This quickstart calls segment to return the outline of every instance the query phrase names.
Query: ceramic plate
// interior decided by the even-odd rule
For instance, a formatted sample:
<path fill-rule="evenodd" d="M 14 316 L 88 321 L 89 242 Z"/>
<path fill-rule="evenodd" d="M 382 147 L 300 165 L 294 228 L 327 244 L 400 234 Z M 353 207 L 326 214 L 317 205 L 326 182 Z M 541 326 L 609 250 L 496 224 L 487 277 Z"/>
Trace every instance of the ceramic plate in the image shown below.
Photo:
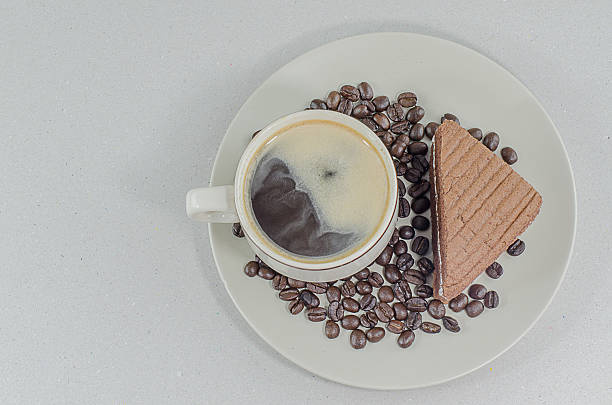
<path fill-rule="evenodd" d="M 369 81 L 377 95 L 397 96 L 401 91 L 414 91 L 418 96 L 418 104 L 427 109 L 423 123 L 438 121 L 443 113 L 450 112 L 456 114 L 465 128 L 478 127 L 485 131 L 496 131 L 501 137 L 500 147 L 511 146 L 518 152 L 519 160 L 513 167 L 542 194 L 543 204 L 540 215 L 522 237 L 527 247 L 523 256 L 511 257 L 504 253 L 499 260 L 506 272 L 500 279 L 492 280 L 483 275 L 477 281 L 500 293 L 500 306 L 472 319 L 463 314 L 450 314 L 460 322 L 462 330 L 457 335 L 444 330 L 436 335 L 427 335 L 417 330 L 415 343 L 409 349 L 399 349 L 395 336 L 389 333 L 382 341 L 358 351 L 350 348 L 347 330 L 334 340 L 328 340 L 323 333 L 324 323 L 311 323 L 303 313 L 292 317 L 267 280 L 246 278 L 241 268 L 254 257 L 245 241 L 232 236 L 230 224 L 210 225 L 212 250 L 222 279 L 237 308 L 255 331 L 278 352 L 298 365 L 322 377 L 348 385 L 377 389 L 404 389 L 441 383 L 473 371 L 502 354 L 527 332 L 547 307 L 562 281 L 572 249 L 575 234 L 576 204 L 573 176 L 564 146 L 554 125 L 534 96 L 506 70 L 481 54 L 455 43 L 432 37 L 407 33 L 376 33 L 343 39 L 317 48 L 295 59 L 270 76 L 246 101 L 231 124 L 218 152 L 210 185 L 232 184 L 238 161 L 253 132 L 274 119 L 306 108 L 312 98 L 325 98 L 329 91 L 347 83 L 355 85 L 361 81 Z M 377 54 L 395 55 L 387 64 L 381 64 L 379 58 L 363 58 L 359 56 L 362 49 L 376 49 Z M 364 369 L 376 370 L 376 373 L 363 373 Z"/>

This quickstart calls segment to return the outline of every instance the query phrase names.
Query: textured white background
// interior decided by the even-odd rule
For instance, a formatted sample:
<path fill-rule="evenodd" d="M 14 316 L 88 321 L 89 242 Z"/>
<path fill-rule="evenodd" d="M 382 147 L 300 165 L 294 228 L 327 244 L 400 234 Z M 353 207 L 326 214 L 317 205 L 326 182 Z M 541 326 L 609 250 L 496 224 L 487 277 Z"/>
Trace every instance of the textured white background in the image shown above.
<path fill-rule="evenodd" d="M 612 197 L 610 107 L 612 103 L 611 4 L 607 1 L 421 1 L 369 2 L 353 1 L 226 1 L 160 2 L 130 1 L 123 5 L 94 1 L 0 2 L 0 322 L 0 404 L 109 403 L 349 403 L 391 401 L 411 403 L 612 403 L 611 267 L 610 202 Z M 248 95 L 272 72 L 305 51 L 340 37 L 375 31 L 410 31 L 444 37 L 475 49 L 506 67 L 534 92 L 557 125 L 566 144 L 576 176 L 579 207 L 577 242 L 569 272 L 550 308 L 527 336 L 489 366 L 442 386 L 403 392 L 374 392 L 346 387 L 317 378 L 286 361 L 251 331 L 232 304 L 215 270 L 205 228 L 185 219 L 183 198 L 186 189 L 207 183 L 216 151 L 228 124 Z M 364 57 L 393 58 L 364 48 Z"/>

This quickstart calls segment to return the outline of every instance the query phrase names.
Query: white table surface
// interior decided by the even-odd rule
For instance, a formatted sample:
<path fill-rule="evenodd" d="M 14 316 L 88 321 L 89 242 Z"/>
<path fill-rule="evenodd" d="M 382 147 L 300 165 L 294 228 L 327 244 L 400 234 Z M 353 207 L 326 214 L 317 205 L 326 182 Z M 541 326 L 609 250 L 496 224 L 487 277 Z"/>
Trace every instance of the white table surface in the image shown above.
<path fill-rule="evenodd" d="M 612 104 L 611 4 L 607 1 L 445 1 L 345 2 L 214 1 L 169 2 L 128 1 L 124 6 L 97 1 L 67 2 L 2 1 L 0 8 L 0 404 L 26 404 L 299 403 L 349 403 L 391 401 L 406 403 L 485 403 L 600 404 L 612 402 L 612 347 L 610 203 L 612 198 L 610 109 Z M 488 366 L 442 386 L 402 392 L 374 392 L 347 387 L 318 378 L 285 360 L 250 330 L 229 299 L 216 272 L 205 227 L 188 221 L 184 214 L 184 193 L 191 187 L 207 184 L 217 148 L 228 124 L 248 95 L 272 72 L 303 52 L 341 37 L 375 31 L 411 31 L 443 37 L 476 49 L 506 67 L 534 92 L 557 125 L 567 147 L 576 177 L 579 207 L 577 244 L 567 277 L 553 303 L 533 329 L 518 344 Z"/>

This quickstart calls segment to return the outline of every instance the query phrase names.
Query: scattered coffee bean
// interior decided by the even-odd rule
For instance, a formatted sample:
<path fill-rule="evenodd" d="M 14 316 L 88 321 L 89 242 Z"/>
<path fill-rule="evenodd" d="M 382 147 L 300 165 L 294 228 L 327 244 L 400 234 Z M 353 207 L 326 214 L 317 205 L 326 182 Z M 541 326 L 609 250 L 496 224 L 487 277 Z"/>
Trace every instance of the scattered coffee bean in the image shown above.
<path fill-rule="evenodd" d="M 387 96 L 378 96 L 371 100 L 375 107 L 378 112 L 384 111 L 389 107 L 390 103 L 390 102 Z"/>
<path fill-rule="evenodd" d="M 428 145 L 423 142 L 413 142 L 408 145 L 408 152 L 413 155 L 426 155 L 428 151 Z"/>
<path fill-rule="evenodd" d="M 360 325 L 366 328 L 371 328 L 375 327 L 378 321 L 378 320 L 376 316 L 373 312 L 368 312 L 367 314 L 363 314 L 359 317 L 360 319 Z"/>
<path fill-rule="evenodd" d="M 470 317 L 475 317 L 479 315 L 483 312 L 484 308 L 484 306 L 482 302 L 477 300 L 474 300 L 467 304 L 465 308 L 466 314 Z"/>
<path fill-rule="evenodd" d="M 409 240 L 413 238 L 415 234 L 414 229 L 410 226 L 403 226 L 399 228 L 400 237 L 403 239 L 408 240 Z"/>
<path fill-rule="evenodd" d="M 386 280 L 390 283 L 394 283 L 401 279 L 401 273 L 398 268 L 395 264 L 388 264 L 384 266 L 383 273 Z"/>
<path fill-rule="evenodd" d="M 428 298 L 433 296 L 433 289 L 431 286 L 424 284 L 420 284 L 422 285 L 418 285 L 415 289 L 415 295 L 422 298 Z"/>
<path fill-rule="evenodd" d="M 326 102 L 320 99 L 315 99 L 311 101 L 310 105 L 310 109 L 319 109 L 326 110 L 327 108 Z"/>
<path fill-rule="evenodd" d="M 404 331 L 405 327 L 404 323 L 399 320 L 391 320 L 387 325 L 387 330 L 392 333 L 397 334 L 399 334 Z"/>
<path fill-rule="evenodd" d="M 453 114 L 449 113 L 445 113 L 441 118 L 441 123 L 442 123 L 447 120 L 450 120 L 455 122 L 458 124 L 460 124 L 460 122 L 458 118 Z"/>
<path fill-rule="evenodd" d="M 330 303 L 328 307 L 328 317 L 333 321 L 338 321 L 344 318 L 344 307 L 337 301 L 333 301 L 335 302 Z"/>
<path fill-rule="evenodd" d="M 278 274 L 273 278 L 272 283 L 272 285 L 275 290 L 280 290 L 278 291 L 285 289 L 288 285 L 288 281 L 287 277 L 279 274 Z"/>
<path fill-rule="evenodd" d="M 268 267 L 264 265 L 260 265 L 258 272 L 258 276 L 262 278 L 267 280 L 271 280 L 275 277 L 276 273 L 275 271 Z"/>
<path fill-rule="evenodd" d="M 332 339 L 338 337 L 340 332 L 340 328 L 336 322 L 329 320 L 326 322 L 325 329 L 325 334 L 327 338 Z"/>
<path fill-rule="evenodd" d="M 425 280 L 425 276 L 419 271 L 414 269 L 409 269 L 405 271 L 404 271 L 401 278 L 411 284 L 418 285 L 424 284 Z"/>
<path fill-rule="evenodd" d="M 389 130 L 390 126 L 390 122 L 386 115 L 383 113 L 375 113 L 372 118 L 380 128 L 386 131 Z"/>
<path fill-rule="evenodd" d="M 503 274 L 503 268 L 498 262 L 494 262 L 486 269 L 486 273 L 489 277 L 493 279 L 497 279 L 501 277 Z"/>
<path fill-rule="evenodd" d="M 426 211 L 430 208 L 430 202 L 429 198 L 425 197 L 419 197 L 415 199 L 414 199 L 411 206 L 413 211 L 418 214 L 424 213 Z M 419 229 L 413 223 L 412 225 L 414 228 Z"/>
<path fill-rule="evenodd" d="M 525 248 L 525 244 L 522 240 L 518 239 L 510 245 L 507 250 L 507 253 L 512 256 L 518 256 L 522 254 L 524 252 Z"/>
<path fill-rule="evenodd" d="M 241 238 L 245 236 L 240 223 L 239 222 L 232 224 L 232 232 L 234 236 Z"/>
<path fill-rule="evenodd" d="M 403 92 L 405 93 L 401 93 L 398 97 L 398 103 L 404 107 L 408 108 L 411 107 L 415 106 L 417 102 L 417 97 L 414 93 L 410 92 Z"/>
<path fill-rule="evenodd" d="M 363 349 L 366 345 L 366 335 L 362 330 L 356 329 L 351 332 L 350 338 L 350 342 L 351 346 L 355 349 Z"/>
<path fill-rule="evenodd" d="M 430 334 L 434 334 L 438 333 L 442 330 L 441 329 L 440 325 L 430 322 L 423 322 L 421 326 L 421 330 L 425 332 Z"/>
<path fill-rule="evenodd" d="M 396 227 L 388 244 L 388 246 L 390 246 L 394 247 L 395 245 L 399 240 L 399 231 Z"/>
<path fill-rule="evenodd" d="M 411 330 L 406 330 L 400 334 L 397 340 L 399 347 L 404 348 L 408 348 L 414 342 L 415 338 L 414 332 Z"/>
<path fill-rule="evenodd" d="M 307 317 L 310 321 L 315 322 L 320 322 L 326 319 L 326 312 L 325 308 L 321 307 L 314 307 L 316 308 L 311 308 L 307 310 Z"/>
<path fill-rule="evenodd" d="M 390 149 L 390 154 L 395 157 L 399 158 L 403 155 L 406 150 L 407 146 L 407 144 L 398 140 L 395 140 Z"/>
<path fill-rule="evenodd" d="M 370 293 L 363 295 L 363 296 L 360 301 L 359 305 L 361 309 L 365 311 L 369 311 L 375 308 L 377 301 L 375 297 Z"/>
<path fill-rule="evenodd" d="M 427 309 L 427 302 L 425 299 L 418 297 L 415 297 L 408 299 L 405 304 L 408 310 L 414 312 L 425 312 Z"/>
<path fill-rule="evenodd" d="M 400 121 L 393 124 L 390 129 L 392 133 L 399 135 L 404 134 L 408 134 L 412 125 L 409 122 L 405 121 Z M 401 140 L 405 143 L 407 142 L 403 139 Z"/>
<path fill-rule="evenodd" d="M 396 168 L 396 175 L 399 177 L 404 175 L 408 168 L 406 164 L 400 162 Z"/>
<path fill-rule="evenodd" d="M 327 283 L 323 282 L 307 282 L 306 285 L 307 290 L 317 294 L 322 294 L 326 292 L 328 287 Z"/>
<path fill-rule="evenodd" d="M 384 281 L 382 276 L 377 272 L 371 272 L 370 276 L 368 278 L 368 282 L 375 288 L 379 288 L 383 285 Z"/>
<path fill-rule="evenodd" d="M 435 122 L 431 122 L 427 124 L 425 128 L 425 135 L 428 137 L 426 138 L 432 139 L 436 131 L 439 126 L 439 124 Z"/>
<path fill-rule="evenodd" d="M 353 102 L 355 102 L 359 100 L 360 96 L 359 90 L 353 86 L 351 85 L 343 85 L 340 89 L 340 95 L 345 98 Z"/>
<path fill-rule="evenodd" d="M 483 302 L 485 307 L 491 309 L 496 308 L 499 304 L 499 297 L 497 292 L 492 290 L 493 291 L 489 291 L 485 294 Z"/>
<path fill-rule="evenodd" d="M 378 131 L 376 134 L 386 147 L 388 147 L 394 143 L 395 139 L 395 138 L 390 132 L 386 131 Z"/>
<path fill-rule="evenodd" d="M 486 147 L 492 151 L 496 150 L 499 144 L 499 136 L 497 133 L 493 132 L 489 132 L 483 139 L 483 143 Z"/>
<path fill-rule="evenodd" d="M 356 283 L 356 289 L 359 294 L 363 295 L 370 294 L 373 290 L 371 285 L 366 281 L 365 280 L 361 280 Z"/>
<path fill-rule="evenodd" d="M 409 182 L 413 183 L 417 183 L 421 181 L 422 174 L 418 169 L 414 168 L 409 168 L 404 175 L 404 179 L 405 179 Z"/>
<path fill-rule="evenodd" d="M 394 247 L 394 253 L 398 256 L 407 253 L 408 249 L 407 244 L 404 240 L 401 240 L 397 242 Z"/>
<path fill-rule="evenodd" d="M 341 325 L 344 329 L 351 330 L 357 329 L 360 323 L 360 322 L 358 317 L 354 315 L 345 315 L 341 321 L 340 320 Z"/>
<path fill-rule="evenodd" d="M 351 115 L 353 107 L 351 101 L 345 98 L 340 101 L 337 111 L 343 114 L 350 115 Z"/>
<path fill-rule="evenodd" d="M 469 287 L 468 292 L 469 297 L 473 298 L 478 300 L 483 299 L 487 291 L 487 290 L 485 286 L 481 284 L 474 284 Z"/>
<path fill-rule="evenodd" d="M 482 139 L 483 135 L 483 133 L 481 129 L 479 128 L 470 128 L 472 129 L 468 129 L 468 131 L 472 136 L 473 137 L 479 141 Z"/>
<path fill-rule="evenodd" d="M 345 297 L 353 297 L 356 293 L 356 287 L 354 283 L 349 280 L 344 282 L 340 288 L 341 292 L 341 294 Z"/>
<path fill-rule="evenodd" d="M 369 111 L 365 105 L 361 104 L 354 106 L 351 115 L 356 118 L 362 118 L 366 117 L 370 115 Z"/>
<path fill-rule="evenodd" d="M 299 313 L 303 310 L 304 306 L 304 304 L 301 300 L 297 299 L 290 302 L 288 307 L 291 314 L 295 315 Z"/>
<path fill-rule="evenodd" d="M 411 162 L 412 163 L 412 167 L 418 170 L 422 175 L 426 173 L 428 171 L 429 167 L 429 163 L 426 157 L 422 155 L 415 155 Z"/>
<path fill-rule="evenodd" d="M 378 290 L 378 298 L 380 302 L 387 303 L 392 302 L 394 298 L 394 294 L 392 289 L 389 285 L 385 285 Z"/>
<path fill-rule="evenodd" d="M 290 287 L 299 288 L 303 288 L 307 285 L 306 284 L 304 281 L 298 280 L 292 278 L 288 278 L 287 280 Z"/>
<path fill-rule="evenodd" d="M 424 255 L 428 252 L 429 248 L 429 240 L 425 237 L 421 236 L 417 236 L 417 237 L 413 239 L 411 246 L 411 250 L 415 253 L 419 255 Z"/>
<path fill-rule="evenodd" d="M 308 290 L 302 290 L 299 295 L 299 298 L 304 304 L 307 308 L 313 308 L 319 306 L 320 302 L 317 296 L 310 291 Z"/>
<path fill-rule="evenodd" d="M 386 111 L 389 119 L 396 122 L 401 121 L 404 119 L 404 114 L 402 106 L 398 103 L 394 103 L 390 105 L 389 105 Z"/>
<path fill-rule="evenodd" d="M 330 110 L 337 110 L 341 99 L 340 93 L 336 91 L 331 91 L 328 95 L 326 99 L 326 104 Z"/>
<path fill-rule="evenodd" d="M 396 320 L 402 321 L 406 319 L 408 312 L 406 307 L 403 303 L 399 302 L 395 302 L 392 307 L 394 312 L 394 316 Z"/>
<path fill-rule="evenodd" d="M 387 245 L 378 257 L 375 262 L 378 264 L 383 266 L 389 263 L 392 257 L 393 253 L 393 247 Z"/>
<path fill-rule="evenodd" d="M 370 270 L 367 268 L 365 268 L 354 274 L 354 277 L 358 279 L 359 280 L 367 280 L 367 279 L 370 274 Z M 399 235 L 399 230 L 398 233 Z"/>
<path fill-rule="evenodd" d="M 371 131 L 375 132 L 379 130 L 379 129 L 376 123 L 372 118 L 368 117 L 364 118 L 359 118 L 359 121 L 366 125 Z"/>
<path fill-rule="evenodd" d="M 425 111 L 422 107 L 418 106 L 414 106 L 408 110 L 406 117 L 406 120 L 411 123 L 414 124 L 421 120 L 424 117 Z"/>
<path fill-rule="evenodd" d="M 359 93 L 362 100 L 371 100 L 373 97 L 373 90 L 369 83 L 365 82 L 361 82 L 357 87 Z"/>
<path fill-rule="evenodd" d="M 414 263 L 414 261 L 412 257 L 408 252 L 397 257 L 396 261 L 396 265 L 400 271 L 403 271 L 411 267 Z"/>
<path fill-rule="evenodd" d="M 455 312 L 459 312 L 466 308 L 466 307 L 468 303 L 468 296 L 463 293 L 461 293 L 449 301 L 449 308 Z"/>
<path fill-rule="evenodd" d="M 385 331 L 383 328 L 379 327 L 375 327 L 371 329 L 366 333 L 366 337 L 369 342 L 374 343 L 378 342 L 383 339 L 385 335 Z"/>
<path fill-rule="evenodd" d="M 410 203 L 404 198 L 400 198 L 399 201 L 398 217 L 400 218 L 404 218 L 410 215 Z"/>
<path fill-rule="evenodd" d="M 393 292 L 396 299 L 401 302 L 404 302 L 411 298 L 412 296 L 411 290 L 409 284 L 406 280 L 400 280 L 393 285 Z"/>
<path fill-rule="evenodd" d="M 430 228 L 430 223 L 429 219 L 423 216 L 419 215 L 418 215 L 414 217 L 413 216 L 411 223 L 414 228 L 418 230 L 424 231 Z"/>
<path fill-rule="evenodd" d="M 383 303 L 379 303 L 375 306 L 374 311 L 377 317 L 381 322 L 386 323 L 390 321 L 393 318 L 394 314 L 393 310 L 387 303 L 381 302 Z"/>
<path fill-rule="evenodd" d="M 244 269 L 244 273 L 249 277 L 254 277 L 258 274 L 259 268 L 259 264 L 255 261 L 250 261 L 245 265 Z"/>
<path fill-rule="evenodd" d="M 441 319 L 445 316 L 446 312 L 446 309 L 444 305 L 440 300 L 436 299 L 429 301 L 428 310 L 429 314 L 435 319 Z"/>
<path fill-rule="evenodd" d="M 375 108 L 374 104 L 369 100 L 362 100 L 360 104 L 366 106 L 370 114 L 368 115 L 371 115 L 376 111 Z"/>
<path fill-rule="evenodd" d="M 417 264 L 422 274 L 426 276 L 432 273 L 434 269 L 434 266 L 432 261 L 426 257 L 423 257 L 418 260 Z"/>
<path fill-rule="evenodd" d="M 330 303 L 339 301 L 341 298 L 341 291 L 339 287 L 335 286 L 330 286 L 326 292 L 326 294 L 327 298 Z"/>
<path fill-rule="evenodd" d="M 298 298 L 299 294 L 299 290 L 297 288 L 293 288 L 289 287 L 291 288 L 286 288 L 279 292 L 279 297 L 281 300 L 288 301 L 292 301 Z"/>
<path fill-rule="evenodd" d="M 400 161 L 404 163 L 409 163 L 412 159 L 413 157 L 406 149 L 403 154 L 399 159 Z"/>
<path fill-rule="evenodd" d="M 518 160 L 518 156 L 516 152 L 513 148 L 509 147 L 505 147 L 501 149 L 501 155 L 504 161 L 510 165 L 514 164 Z"/>
<path fill-rule="evenodd" d="M 358 302 L 353 298 L 349 297 L 346 297 L 342 299 L 342 306 L 346 311 L 354 313 L 358 312 L 360 306 Z"/>
<path fill-rule="evenodd" d="M 442 319 L 443 325 L 445 328 L 451 332 L 456 333 L 460 331 L 460 327 L 458 321 L 455 319 L 449 316 L 444 316 Z"/>
<path fill-rule="evenodd" d="M 407 328 L 412 330 L 416 330 L 419 329 L 422 323 L 422 315 L 418 312 L 410 311 L 407 316 L 405 322 Z"/>
<path fill-rule="evenodd" d="M 406 193 L 406 188 L 404 183 L 401 179 L 397 179 L 398 189 L 398 193 L 400 197 L 403 197 Z"/>

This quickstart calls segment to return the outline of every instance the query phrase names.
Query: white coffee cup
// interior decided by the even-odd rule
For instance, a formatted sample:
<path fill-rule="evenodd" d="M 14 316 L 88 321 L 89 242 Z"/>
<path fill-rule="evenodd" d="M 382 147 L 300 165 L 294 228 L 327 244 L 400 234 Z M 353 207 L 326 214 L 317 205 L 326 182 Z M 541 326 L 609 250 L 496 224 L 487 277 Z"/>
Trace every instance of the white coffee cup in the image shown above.
<path fill-rule="evenodd" d="M 249 143 L 239 161 L 233 185 L 191 189 L 186 195 L 186 210 L 189 217 L 197 221 L 219 223 L 240 223 L 248 243 L 257 256 L 271 268 L 289 277 L 305 281 L 328 281 L 337 280 L 353 274 L 373 263 L 391 239 L 397 221 L 398 209 L 398 193 L 396 173 L 392 158 L 381 140 L 365 125 L 352 117 L 332 111 L 320 110 L 307 110 L 285 116 L 273 122 L 261 130 L 253 140 Z M 344 256 L 323 260 L 313 260 L 288 255 L 264 237 L 248 209 L 250 202 L 245 196 L 246 183 L 250 163 L 265 144 L 272 139 L 279 130 L 300 122 L 310 120 L 322 120 L 342 124 L 358 132 L 373 146 L 384 164 L 388 187 L 389 196 L 383 219 L 371 237 L 356 250 Z"/>

